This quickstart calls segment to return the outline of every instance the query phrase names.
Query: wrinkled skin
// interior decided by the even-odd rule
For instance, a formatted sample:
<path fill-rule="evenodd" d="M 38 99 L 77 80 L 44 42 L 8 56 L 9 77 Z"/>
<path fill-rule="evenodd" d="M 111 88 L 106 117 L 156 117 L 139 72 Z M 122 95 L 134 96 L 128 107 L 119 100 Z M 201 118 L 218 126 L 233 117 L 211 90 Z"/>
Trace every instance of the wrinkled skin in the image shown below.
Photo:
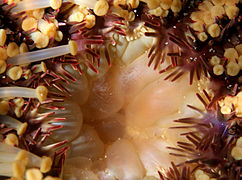
<path fill-rule="evenodd" d="M 73 99 L 74 103 L 80 104 L 80 107 L 83 114 L 83 124 L 78 136 L 69 142 L 71 148 L 68 154 L 64 169 L 64 179 L 69 180 L 95 179 L 110 180 L 140 180 L 148 176 L 154 179 L 158 178 L 158 171 L 163 169 L 169 167 L 171 161 L 178 162 L 182 160 L 170 156 L 167 146 L 174 146 L 181 137 L 179 134 L 183 131 L 168 129 L 176 124 L 172 121 L 183 116 L 188 116 L 191 112 L 185 106 L 189 104 L 201 106 L 194 95 L 197 90 L 197 85 L 189 86 L 188 74 L 174 82 L 164 80 L 165 74 L 162 75 L 147 66 L 148 60 L 146 50 L 150 47 L 152 40 L 148 38 L 129 43 L 121 39 L 125 43 L 121 43 L 115 48 L 120 49 L 119 54 L 113 58 L 112 67 L 97 75 L 84 74 L 88 82 L 82 85 L 88 88 L 88 93 L 82 98 Z M 72 90 L 76 96 L 79 87 L 73 85 Z M 134 50 L 137 43 L 139 47 Z M 130 58 L 127 57 L 130 52 Z M 82 92 L 84 88 L 80 87 Z"/>

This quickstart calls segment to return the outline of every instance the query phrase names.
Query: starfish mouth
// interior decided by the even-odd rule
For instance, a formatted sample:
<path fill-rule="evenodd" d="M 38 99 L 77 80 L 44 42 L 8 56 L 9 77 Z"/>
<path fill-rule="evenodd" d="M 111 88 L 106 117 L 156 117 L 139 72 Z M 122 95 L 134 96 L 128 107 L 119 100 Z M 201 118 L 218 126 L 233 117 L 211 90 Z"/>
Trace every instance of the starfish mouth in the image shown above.
<path fill-rule="evenodd" d="M 121 43 L 127 47 L 120 58 L 120 60 L 126 60 L 121 63 L 113 63 L 111 68 L 100 74 L 91 76 L 87 75 L 89 91 L 88 96 L 85 102 L 79 103 L 77 98 L 73 99 L 77 104 L 82 104 L 81 108 L 83 115 L 83 127 L 78 136 L 69 142 L 70 149 L 64 169 L 64 177 L 68 178 L 75 177 L 109 178 L 132 179 L 141 179 L 146 176 L 150 176 L 159 177 L 158 171 L 167 168 L 171 161 L 176 161 L 169 154 L 166 147 L 175 145 L 177 139 L 182 131 L 172 131 L 169 127 L 173 126 L 173 120 L 179 118 L 184 114 L 192 113 L 187 110 L 184 106 L 188 103 L 201 107 L 201 103 L 198 100 L 191 103 L 192 92 L 197 91 L 197 85 L 190 86 L 188 82 L 188 75 L 176 82 L 170 82 L 164 80 L 165 75 L 161 75 L 156 71 L 151 68 L 147 68 L 148 60 L 146 50 L 149 48 L 144 46 L 150 41 L 143 41 L 141 38 L 134 41 Z M 134 44 L 139 44 L 144 49 L 140 48 L 129 57 L 138 57 L 133 59 L 128 59 L 125 54 L 133 50 Z M 82 168 L 73 162 L 78 156 Z M 84 165 L 88 158 L 87 166 Z M 171 95 L 176 93 L 176 97 Z"/>

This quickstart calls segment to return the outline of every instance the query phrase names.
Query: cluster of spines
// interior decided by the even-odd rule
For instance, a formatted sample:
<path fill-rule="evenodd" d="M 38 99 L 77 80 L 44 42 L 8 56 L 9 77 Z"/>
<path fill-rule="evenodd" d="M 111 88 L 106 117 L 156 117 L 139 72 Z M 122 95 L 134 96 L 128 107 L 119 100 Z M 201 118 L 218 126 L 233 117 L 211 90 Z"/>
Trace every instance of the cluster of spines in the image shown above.
<path fill-rule="evenodd" d="M 167 147 L 171 152 L 170 154 L 173 156 L 189 158 L 182 163 L 176 165 L 179 167 L 190 166 L 195 168 L 192 172 L 194 173 L 197 169 L 204 171 L 208 177 L 212 178 L 221 179 L 234 179 L 239 180 L 241 176 L 240 172 L 242 168 L 240 164 L 241 160 L 237 159 L 235 154 L 236 153 L 232 154 L 233 149 L 235 146 L 237 140 L 241 137 L 242 133 L 242 129 L 240 125 L 241 118 L 235 116 L 235 112 L 225 115 L 221 113 L 221 109 L 217 102 L 211 107 L 209 107 L 211 99 L 206 91 L 204 91 L 203 96 L 199 94 L 197 96 L 205 106 L 206 111 L 201 110 L 195 107 L 188 105 L 188 107 L 200 113 L 201 117 L 191 117 L 183 118 L 173 121 L 183 125 L 172 127 L 170 129 L 175 129 L 179 128 L 188 130 L 190 131 L 180 134 L 185 137 L 184 141 L 177 141 L 177 147 Z"/>
<path fill-rule="evenodd" d="M 109 51 L 109 45 L 115 45 L 115 41 L 112 36 L 114 32 L 122 36 L 125 36 L 126 34 L 124 30 L 121 26 L 124 26 L 124 19 L 114 14 L 107 14 L 104 16 L 96 17 L 96 20 L 97 24 L 93 27 L 91 29 L 76 27 L 70 31 L 72 39 L 77 41 L 79 51 L 78 54 L 81 58 L 79 59 L 83 59 L 84 63 L 86 62 L 87 66 L 97 73 L 100 65 L 100 55 L 101 51 L 104 51 L 105 57 L 107 62 L 109 66 L 111 65 L 111 61 Z M 87 56 L 91 56 L 91 58 L 89 57 Z"/>
<path fill-rule="evenodd" d="M 169 169 L 162 173 L 161 171 L 158 171 L 159 175 L 161 180 L 188 180 L 192 179 L 191 176 L 191 172 L 190 167 L 185 165 L 181 167 L 177 167 L 172 161 L 171 163 L 171 167 Z"/>
<path fill-rule="evenodd" d="M 45 65 L 45 62 L 22 65 L 26 63 L 20 63 L 20 66 L 8 64 L 4 71 L 1 73 L 0 86 L 1 86 L 0 90 L 1 98 L 7 98 L 6 101 L 1 99 L 0 103 L 1 109 L 1 114 L 7 114 L 1 118 L 9 121 L 6 122 L 1 120 L 0 126 L 0 131 L 1 141 L 10 145 L 19 147 L 40 156 L 44 155 L 52 157 L 53 163 L 49 172 L 43 176 L 52 177 L 60 176 L 66 152 L 69 148 L 66 144 L 66 141 L 42 145 L 55 129 L 62 128 L 52 125 L 47 129 L 42 128 L 44 120 L 51 114 L 37 114 L 39 107 L 44 108 L 60 109 L 60 107 L 53 106 L 52 103 L 58 101 L 57 97 L 64 97 L 59 94 L 55 94 L 49 93 L 47 101 L 46 99 L 47 93 L 43 97 L 43 92 L 35 94 L 35 89 L 38 90 L 38 86 L 47 89 L 43 86 L 52 86 L 58 88 L 58 82 L 56 86 L 55 83 L 58 79 L 68 82 L 62 75 L 58 75 L 58 73 L 62 74 L 67 78 L 74 80 L 75 79 L 63 69 L 59 68 L 59 72 L 54 68 L 58 68 L 58 61 L 60 67 L 63 60 L 57 61 L 47 60 Z M 7 45 L 11 41 L 21 43 L 23 40 L 30 39 L 27 32 L 23 32 L 19 26 L 13 26 L 24 13 L 20 13 L 16 15 L 12 15 L 8 12 L 1 9 L 1 13 L 4 13 L 4 18 L 1 22 L 4 29 L 10 28 L 14 34 L 7 34 L 6 43 Z M 53 13 L 51 10 L 50 13 L 46 12 L 45 18 L 48 22 L 48 18 L 53 18 Z M 66 58 L 64 62 L 68 63 L 74 58 Z M 1 8 L 11 7 L 2 3 Z M 32 49 L 30 44 L 27 43 L 28 49 Z M 33 173 L 26 170 L 26 176 L 29 176 L 28 173 Z M 7 58 L 7 63 L 9 63 L 11 58 Z M 8 120 L 12 117 L 17 119 L 15 120 Z M 6 87 L 9 86 L 18 86 L 17 88 L 13 87 Z M 1 45 L 1 49 L 5 49 L 5 47 Z M 22 98 L 11 98 L 16 96 Z M 10 22 L 6 20 L 12 18 Z M 50 42 L 49 46 L 54 46 Z M 5 59 L 1 60 L 1 62 L 5 62 Z M 18 174 L 16 178 L 21 178 Z M 22 105 L 20 107 L 20 100 Z M 18 55 L 21 57 L 22 54 Z"/>
<path fill-rule="evenodd" d="M 168 80 L 175 81 L 185 73 L 190 73 L 190 85 L 194 82 L 195 73 L 199 81 L 202 75 L 209 77 L 210 81 L 209 87 L 214 95 L 211 98 L 206 91 L 203 91 L 208 103 L 198 93 L 197 95 L 206 108 L 207 112 L 203 112 L 195 107 L 187 106 L 202 113 L 203 118 L 184 118 L 175 121 L 186 125 L 172 128 L 182 128 L 192 130 L 181 135 L 187 139 L 183 142 L 178 142 L 176 147 L 167 147 L 172 150 L 171 155 L 181 157 L 185 157 L 191 159 L 183 163 L 176 165 L 172 164 L 172 168 L 162 173 L 160 172 L 161 179 L 187 179 L 193 176 L 196 180 L 195 171 L 199 169 L 204 171 L 206 178 L 227 179 L 241 179 L 241 169 L 240 160 L 236 160 L 230 153 L 235 145 L 237 140 L 241 135 L 241 128 L 239 124 L 241 119 L 235 115 L 235 112 L 226 115 L 222 114 L 218 101 L 227 96 L 234 96 L 239 93 L 241 85 L 241 72 L 234 74 L 227 72 L 217 75 L 214 72 L 209 61 L 215 54 L 222 58 L 226 59 L 225 53 L 228 48 L 233 48 L 241 43 L 241 11 L 238 12 L 238 16 L 231 18 L 225 17 L 221 19 L 217 18 L 217 22 L 222 30 L 218 37 L 209 37 L 206 41 L 201 41 L 196 32 L 188 25 L 192 22 L 189 18 L 190 13 L 188 10 L 187 13 L 178 15 L 171 20 L 169 16 L 165 17 L 157 17 L 148 13 L 143 15 L 146 26 L 154 31 L 145 33 L 147 36 L 156 37 L 157 41 L 150 50 L 149 55 L 150 61 L 148 65 L 151 66 L 154 62 L 154 69 L 160 68 L 164 62 L 165 58 L 170 57 L 171 63 L 162 69 L 160 73 L 168 72 L 164 80 Z M 189 172 L 188 178 L 182 176 L 182 169 L 195 166 L 195 168 Z M 193 5 L 198 7 L 201 2 L 195 0 Z M 242 7 L 239 1 L 236 7 Z M 239 64 L 239 59 L 236 59 L 236 63 Z M 226 63 L 222 66 L 226 67 Z M 168 51 L 163 50 L 168 49 Z"/>
<path fill-rule="evenodd" d="M 146 26 L 154 31 L 144 33 L 145 35 L 157 38 L 156 42 L 150 50 L 149 55 L 150 61 L 148 65 L 150 66 L 154 63 L 154 69 L 160 68 L 160 73 L 168 72 L 169 74 L 164 78 L 174 81 L 189 71 L 190 75 L 190 85 L 194 80 L 194 75 L 196 74 L 198 81 L 202 75 L 208 76 L 207 75 L 218 78 L 222 76 L 226 78 L 234 79 L 230 73 L 223 73 L 218 76 L 215 75 L 209 61 L 215 54 L 222 58 L 224 51 L 233 44 L 233 47 L 237 45 L 236 43 L 240 43 L 242 41 L 237 37 L 241 37 L 241 33 L 239 29 L 241 22 L 241 11 L 238 12 L 238 15 L 230 19 L 224 15 L 222 18 L 217 18 L 216 21 L 221 29 L 219 36 L 215 37 L 209 36 L 206 41 L 201 41 L 197 35 L 197 31 L 193 30 L 191 26 L 193 22 L 190 17 L 192 13 L 191 9 L 188 7 L 194 6 L 199 8 L 202 2 L 196 1 L 192 2 L 188 1 L 183 4 L 183 9 L 175 17 L 171 11 L 166 17 L 152 15 L 147 11 L 143 10 L 143 20 Z M 170 57 L 171 64 L 162 66 L 168 57 Z M 239 3 L 233 6 L 237 8 L 242 5 Z M 239 73 L 235 75 L 239 78 Z M 183 12 L 187 10 L 187 14 Z M 185 5 L 189 3 L 189 6 Z M 231 69 L 233 67 L 227 67 Z"/>
<path fill-rule="evenodd" d="M 76 39 L 71 44 L 54 47 L 58 44 L 57 39 L 50 38 L 46 49 L 42 50 L 38 50 L 42 44 L 39 45 L 32 41 L 28 42 L 26 51 L 23 54 L 15 53 L 13 57 L 9 57 L 0 62 L 6 62 L 0 68 L 5 68 L 1 73 L 0 83 L 1 87 L 13 86 L 28 87 L 32 88 L 32 92 L 36 88 L 45 86 L 55 91 L 48 91 L 48 99 L 44 98 L 38 98 L 34 99 L 26 97 L 22 98 L 23 104 L 19 109 L 17 115 L 15 109 L 18 98 L 10 99 L 0 102 L 2 113 L 6 114 L 6 117 L 14 117 L 19 124 L 23 123 L 28 126 L 22 131 L 21 135 L 15 134 L 20 130 L 11 124 L 1 123 L 0 133 L 3 140 L 14 146 L 17 146 L 39 155 L 47 155 L 52 157 L 53 161 L 52 167 L 48 175 L 57 176 L 61 174 L 66 152 L 69 148 L 66 144 L 66 140 L 52 144 L 45 143 L 49 136 L 57 129 L 63 127 L 50 124 L 46 125 L 46 119 L 54 113 L 40 114 L 38 112 L 40 108 L 58 110 L 65 108 L 56 106 L 55 102 L 63 101 L 63 98 L 71 93 L 62 85 L 77 81 L 77 79 L 64 69 L 65 64 L 70 66 L 81 75 L 83 66 L 81 64 L 85 64 L 95 72 L 98 73 L 100 50 L 91 46 L 97 45 L 100 49 L 104 46 L 107 63 L 111 65 L 108 49 L 109 44 L 116 44 L 112 37 L 112 33 L 117 33 L 125 37 L 125 32 L 120 26 L 124 25 L 124 18 L 108 14 L 104 17 L 100 16 L 96 16 L 98 25 L 94 22 L 90 22 L 86 19 L 78 23 L 61 23 L 55 24 L 66 34 L 63 38 L 61 43 L 67 43 L 69 38 Z M 4 43 L 8 44 L 10 36 L 12 37 L 12 41 L 19 40 L 17 44 L 21 43 L 23 39 L 28 40 L 32 32 L 26 32 L 17 26 L 16 35 L 12 36 L 5 32 L 1 33 L 7 37 Z M 45 25 L 53 24 L 53 19 L 59 18 L 61 14 L 58 9 L 54 10 L 50 8 L 46 8 L 41 22 Z M 4 2 L 0 5 L 6 9 L 8 7 L 7 11 L 0 11 L 10 18 L 16 18 L 16 22 L 26 13 L 24 12 L 13 15 L 9 12 L 14 5 L 8 6 Z M 80 55 L 86 53 L 92 56 L 91 61 L 85 57 L 83 61 L 75 57 L 77 50 Z M 14 27 L 8 22 L 2 21 L 3 28 Z M 4 88 L 0 89 L 1 98 L 5 97 L 4 92 Z M 101 13 L 96 7 L 94 11 L 96 15 Z M 96 17 L 90 9 L 90 17 Z M 93 27 L 87 27 L 88 23 L 93 23 Z M 48 33 L 43 26 L 42 33 Z M 28 15 L 22 19 L 28 21 Z M 8 97 L 15 97 L 16 93 L 11 96 L 9 94 Z M 13 93 L 19 90 L 13 88 Z M 27 53 L 28 49 L 35 50 Z M 58 117 L 55 117 L 54 121 L 58 121 Z M 48 56 L 43 59 L 43 54 Z M 6 49 L 3 43 L 2 49 Z M 19 35 L 24 34 L 24 36 L 19 37 Z M 99 1 L 102 3 L 107 1 Z M 66 54 L 63 54 L 63 49 Z M 39 63 L 40 60 L 45 60 Z M 19 25 L 24 22 L 21 21 Z M 97 58 L 97 64 L 95 61 Z"/>

